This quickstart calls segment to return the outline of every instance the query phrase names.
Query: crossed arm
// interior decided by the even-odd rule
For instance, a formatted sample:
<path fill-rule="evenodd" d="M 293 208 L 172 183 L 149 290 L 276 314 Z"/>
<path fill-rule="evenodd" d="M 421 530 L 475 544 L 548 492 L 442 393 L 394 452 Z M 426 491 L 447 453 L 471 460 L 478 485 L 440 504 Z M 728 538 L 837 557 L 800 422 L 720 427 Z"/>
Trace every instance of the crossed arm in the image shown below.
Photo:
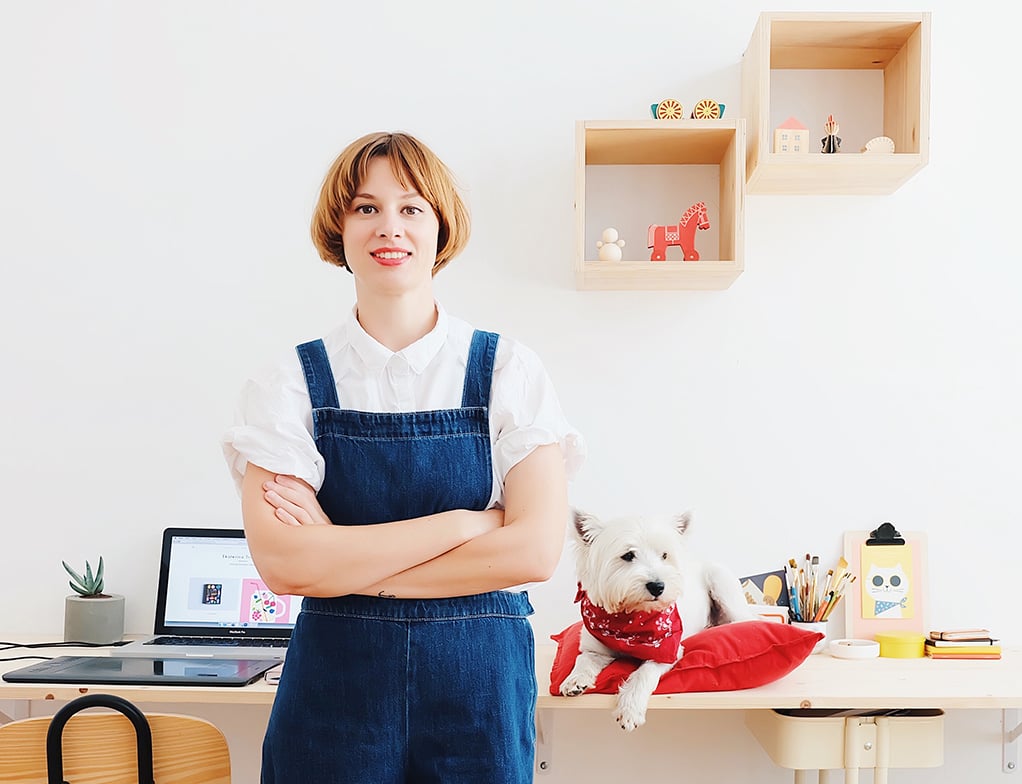
<path fill-rule="evenodd" d="M 560 558 L 568 513 L 566 481 L 560 446 L 552 444 L 537 448 L 508 472 L 504 486 L 505 510 L 456 510 L 404 521 L 360 526 L 332 526 L 308 485 L 292 477 L 278 476 L 249 463 L 242 486 L 242 507 L 244 523 L 255 563 L 268 586 L 276 592 L 310 596 L 333 596 L 351 593 L 417 598 L 431 598 L 473 594 L 548 579 Z"/>

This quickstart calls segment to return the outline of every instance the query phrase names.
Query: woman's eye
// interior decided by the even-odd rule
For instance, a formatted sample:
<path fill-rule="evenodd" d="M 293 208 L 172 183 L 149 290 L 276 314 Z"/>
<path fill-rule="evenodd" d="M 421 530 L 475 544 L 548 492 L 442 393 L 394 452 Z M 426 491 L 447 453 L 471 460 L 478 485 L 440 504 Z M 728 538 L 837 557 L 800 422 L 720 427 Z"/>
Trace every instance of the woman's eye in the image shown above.
<path fill-rule="evenodd" d="M 363 215 L 367 215 L 371 214 L 375 212 L 375 208 L 371 205 L 367 204 L 362 204 L 355 207 L 353 211 L 356 213 Z"/>
<path fill-rule="evenodd" d="M 627 562 L 632 562 L 635 558 L 635 553 L 631 551 L 622 554 L 621 559 Z"/>
<path fill-rule="evenodd" d="M 408 205 L 410 206 L 405 207 L 405 213 L 409 215 L 417 215 L 423 212 L 422 208 L 412 205 Z"/>

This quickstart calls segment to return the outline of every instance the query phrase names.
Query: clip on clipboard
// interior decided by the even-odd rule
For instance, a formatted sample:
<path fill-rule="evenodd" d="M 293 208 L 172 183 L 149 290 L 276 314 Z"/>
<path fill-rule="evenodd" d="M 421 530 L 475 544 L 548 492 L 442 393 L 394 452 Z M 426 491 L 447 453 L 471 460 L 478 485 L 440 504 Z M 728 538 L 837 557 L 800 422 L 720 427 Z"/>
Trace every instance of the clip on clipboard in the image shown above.
<path fill-rule="evenodd" d="M 871 532 L 869 537 L 864 544 L 867 546 L 903 545 L 906 543 L 892 523 L 888 522 L 884 522 L 878 528 Z"/>
<path fill-rule="evenodd" d="M 849 572 L 857 578 L 848 592 L 845 614 L 846 637 L 872 639 L 878 633 L 901 631 L 923 634 L 926 628 L 924 611 L 927 590 L 926 573 L 926 544 L 924 534 L 916 532 L 899 532 L 891 522 L 885 522 L 872 531 L 850 531 L 845 533 L 844 552 Z"/>

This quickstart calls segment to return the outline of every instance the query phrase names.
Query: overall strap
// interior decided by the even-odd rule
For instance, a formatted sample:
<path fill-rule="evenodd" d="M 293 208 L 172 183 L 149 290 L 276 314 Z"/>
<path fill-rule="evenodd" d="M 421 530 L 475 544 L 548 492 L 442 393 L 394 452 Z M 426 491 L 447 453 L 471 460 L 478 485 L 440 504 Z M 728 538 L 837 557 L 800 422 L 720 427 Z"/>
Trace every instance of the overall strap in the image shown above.
<path fill-rule="evenodd" d="M 324 343 L 320 338 L 300 345 L 296 347 L 302 366 L 313 409 L 326 408 L 339 408 L 336 385 Z"/>
<path fill-rule="evenodd" d="M 492 377 L 499 334 L 474 330 L 468 357 L 463 393 L 462 407 L 471 407 L 486 408 L 489 404 Z"/>

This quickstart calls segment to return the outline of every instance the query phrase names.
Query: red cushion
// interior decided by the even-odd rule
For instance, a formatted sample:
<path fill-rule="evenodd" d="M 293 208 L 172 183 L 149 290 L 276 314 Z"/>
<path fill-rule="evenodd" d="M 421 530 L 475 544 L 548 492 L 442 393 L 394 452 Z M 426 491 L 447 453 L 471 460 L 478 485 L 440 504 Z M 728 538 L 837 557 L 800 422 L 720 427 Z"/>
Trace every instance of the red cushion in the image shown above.
<path fill-rule="evenodd" d="M 663 675 L 654 693 L 671 693 L 737 690 L 757 687 L 779 679 L 793 670 L 810 655 L 815 645 L 824 635 L 785 624 L 768 621 L 752 620 L 708 628 L 683 639 L 684 654 L 671 670 Z M 550 637 L 559 644 L 551 671 L 550 694 L 560 695 L 560 686 L 572 670 L 579 652 L 581 621 Z M 636 659 L 620 658 L 612 662 L 599 674 L 596 684 L 586 693 L 616 693 L 623 682 L 641 663 Z"/>

